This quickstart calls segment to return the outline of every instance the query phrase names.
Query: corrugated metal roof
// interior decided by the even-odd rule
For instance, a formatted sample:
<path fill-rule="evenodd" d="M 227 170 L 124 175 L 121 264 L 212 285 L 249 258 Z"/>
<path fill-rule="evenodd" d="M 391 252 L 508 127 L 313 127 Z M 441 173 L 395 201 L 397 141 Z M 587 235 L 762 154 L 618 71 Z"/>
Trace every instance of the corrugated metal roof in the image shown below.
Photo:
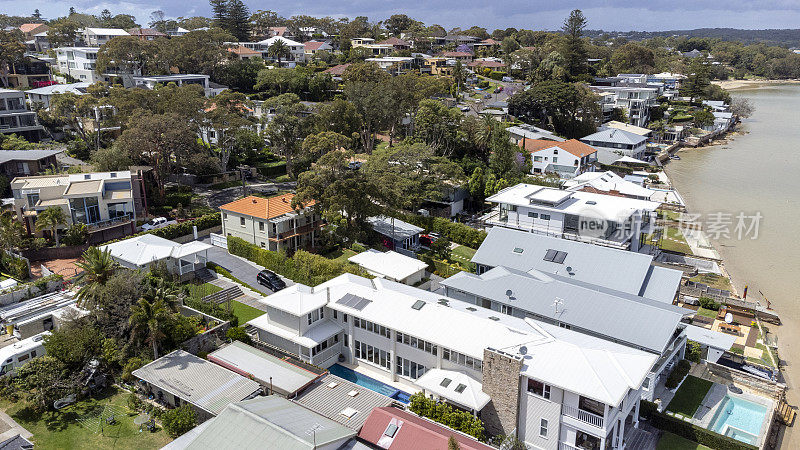
<path fill-rule="evenodd" d="M 132 372 L 134 376 L 199 407 L 213 414 L 218 414 L 230 403 L 241 401 L 261 389 L 258 383 L 182 350 L 176 350 Z"/>
<path fill-rule="evenodd" d="M 354 430 L 360 429 L 373 409 L 390 405 L 395 402 L 391 398 L 331 374 L 327 374 L 301 393 L 294 401 L 343 425 Z M 347 408 L 352 408 L 359 412 L 349 419 L 340 413 Z M 353 391 L 359 392 L 354 398 L 347 394 Z M 333 383 L 337 385 L 333 387 L 328 387 Z"/>
<path fill-rule="evenodd" d="M 89 180 L 91 181 L 75 182 L 71 182 L 64 195 L 79 195 L 95 193 L 99 193 L 102 184 L 102 180 Z"/>
<path fill-rule="evenodd" d="M 384 216 L 369 217 L 367 221 L 372 225 L 374 230 L 380 234 L 389 237 L 393 236 L 396 240 L 408 238 L 424 231 L 423 229 L 414 225 L 395 218 Z"/>
<path fill-rule="evenodd" d="M 658 266 L 651 266 L 649 270 L 646 278 L 639 293 L 640 296 L 670 304 L 672 304 L 680 284 L 683 273 L 682 271 L 667 268 Z"/>
<path fill-rule="evenodd" d="M 535 270 L 528 273 L 498 266 L 480 276 L 463 272 L 441 282 L 445 286 L 499 302 L 550 320 L 560 322 L 630 345 L 661 353 L 668 345 L 676 328 L 684 315 L 681 308 L 648 299 L 610 290 L 554 275 L 549 276 Z M 555 305 L 556 298 L 560 303 Z"/>
<path fill-rule="evenodd" d="M 55 155 L 64 151 L 65 150 L 58 149 L 52 150 L 43 149 L 39 150 L 0 150 L 0 163 L 3 163 L 15 160 L 24 161 L 31 161 L 43 159 L 47 157 Z"/>
<path fill-rule="evenodd" d="M 637 145 L 647 140 L 647 138 L 639 134 L 616 128 L 607 128 L 581 138 L 581 141 L 585 142 L 592 141 Z"/>

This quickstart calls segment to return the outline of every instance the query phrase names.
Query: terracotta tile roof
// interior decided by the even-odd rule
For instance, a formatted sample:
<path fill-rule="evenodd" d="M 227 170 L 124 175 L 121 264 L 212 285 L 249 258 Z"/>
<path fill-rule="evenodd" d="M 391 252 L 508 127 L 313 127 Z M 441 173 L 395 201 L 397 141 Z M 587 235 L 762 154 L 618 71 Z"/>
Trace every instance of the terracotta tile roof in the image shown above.
<path fill-rule="evenodd" d="M 325 44 L 325 42 L 317 41 L 309 41 L 303 44 L 306 50 L 318 50 L 321 46 Z"/>
<path fill-rule="evenodd" d="M 287 27 L 283 26 L 285 27 L 273 27 L 269 28 L 269 31 L 273 33 L 274 36 L 282 36 L 286 33 L 287 29 Z"/>
<path fill-rule="evenodd" d="M 20 31 L 24 32 L 22 33 L 27 33 L 32 31 L 41 26 L 46 26 L 45 24 L 37 23 L 27 23 L 19 26 Z"/>
<path fill-rule="evenodd" d="M 295 195 L 291 193 L 281 195 L 266 198 L 250 196 L 237 200 L 221 206 L 220 209 L 229 212 L 265 219 L 271 219 L 285 214 L 294 211 L 290 204 Z M 306 207 L 314 205 L 314 201 L 309 202 Z"/>
<path fill-rule="evenodd" d="M 441 449 L 447 449 L 450 436 L 454 437 L 462 450 L 492 450 L 489 446 L 446 427 L 422 418 L 400 409 L 392 407 L 379 407 L 373 409 L 360 431 L 358 437 L 378 446 L 379 439 L 383 443 L 382 447 L 394 450 Z M 383 435 L 392 420 L 398 427 L 393 439 L 386 446 L 383 440 L 387 438 Z"/>
<path fill-rule="evenodd" d="M 255 50 L 250 49 L 246 47 L 240 45 L 236 47 L 232 47 L 227 49 L 228 51 L 238 55 L 260 55 L 261 53 Z"/>
<path fill-rule="evenodd" d="M 577 157 L 581 157 L 595 153 L 596 153 L 596 149 L 575 139 L 571 139 L 563 142 L 555 142 L 550 140 L 534 139 L 524 139 L 519 143 L 519 147 L 523 148 L 523 142 L 525 150 L 526 150 L 532 153 L 545 149 L 556 147 L 572 154 Z"/>
<path fill-rule="evenodd" d="M 489 45 L 500 45 L 501 43 L 502 42 L 489 38 L 480 42 L 480 44 Z"/>
<path fill-rule="evenodd" d="M 339 76 L 343 75 L 346 70 L 350 65 L 350 63 L 346 63 L 348 64 L 342 64 L 331 67 L 325 70 L 324 73 L 328 73 L 332 75 L 336 75 Z"/>

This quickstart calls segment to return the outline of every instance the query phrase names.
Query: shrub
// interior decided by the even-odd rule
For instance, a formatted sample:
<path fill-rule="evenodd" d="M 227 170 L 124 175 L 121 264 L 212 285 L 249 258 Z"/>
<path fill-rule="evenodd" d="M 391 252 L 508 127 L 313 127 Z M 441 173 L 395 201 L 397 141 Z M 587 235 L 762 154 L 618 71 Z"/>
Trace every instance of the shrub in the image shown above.
<path fill-rule="evenodd" d="M 133 393 L 130 393 L 127 399 L 127 404 L 128 408 L 132 411 L 137 411 L 141 408 L 143 403 L 142 401 L 137 394 Z"/>
<path fill-rule="evenodd" d="M 696 363 L 700 363 L 702 350 L 701 345 L 697 342 L 691 340 L 687 340 L 686 359 Z"/>
<path fill-rule="evenodd" d="M 455 409 L 445 403 L 437 403 L 436 401 L 426 398 L 424 394 L 420 392 L 411 396 L 410 400 L 409 409 L 419 416 L 426 417 L 456 430 L 463 432 L 480 440 L 484 440 L 484 425 L 482 421 L 468 412 Z"/>
<path fill-rule="evenodd" d="M 145 358 L 137 357 L 132 357 L 124 364 L 122 373 L 121 378 L 125 381 L 129 383 L 135 381 L 135 377 L 132 374 L 132 372 L 142 367 L 152 361 Z"/>
<path fill-rule="evenodd" d="M 212 213 L 195 219 L 153 230 L 150 233 L 166 239 L 172 239 L 191 234 L 193 233 L 193 227 L 197 225 L 198 231 L 212 228 L 221 224 L 221 217 L 220 213 Z"/>
<path fill-rule="evenodd" d="M 669 389 L 674 389 L 686 376 L 689 372 L 691 367 L 690 363 L 686 360 L 681 360 L 672 371 L 667 378 L 665 382 L 665 386 Z"/>
<path fill-rule="evenodd" d="M 507 72 L 495 71 L 491 71 L 489 75 L 490 78 L 497 81 L 501 81 L 503 77 L 507 76 Z"/>
<path fill-rule="evenodd" d="M 431 232 L 437 232 L 458 244 L 473 248 L 478 248 L 486 237 L 486 232 L 471 227 L 465 224 L 450 221 L 449 219 L 438 217 L 426 217 L 409 214 L 399 218 L 405 221 L 426 229 Z"/>
<path fill-rule="evenodd" d="M 719 311 L 721 305 L 712 299 L 707 297 L 700 297 L 699 300 L 700 306 L 706 309 L 712 310 L 715 311 Z"/>
<path fill-rule="evenodd" d="M 67 229 L 63 238 L 63 243 L 68 246 L 76 246 L 85 244 L 87 242 L 89 234 L 87 224 L 79 222 L 74 223 Z"/>
<path fill-rule="evenodd" d="M 226 335 L 227 338 L 233 340 L 237 340 L 249 345 L 252 344 L 252 338 L 248 335 L 243 327 L 237 327 L 232 327 L 227 330 Z"/>
<path fill-rule="evenodd" d="M 163 413 L 161 419 L 164 428 L 171 437 L 176 438 L 189 431 L 197 425 L 197 419 L 195 411 L 188 405 L 185 405 L 169 410 Z"/>
<path fill-rule="evenodd" d="M 362 252 L 366 251 L 366 248 L 360 244 L 356 243 L 355 243 L 351 246 L 351 250 L 352 250 L 358 253 L 362 253 Z"/>
<path fill-rule="evenodd" d="M 203 313 L 231 323 L 231 326 L 238 326 L 238 318 L 231 312 L 229 312 L 218 304 L 208 302 L 204 302 L 198 299 L 186 297 L 183 300 L 184 305 Z M 211 268 L 209 263 L 208 266 Z"/>
<path fill-rule="evenodd" d="M 649 416 L 652 425 L 662 430 L 667 431 L 682 437 L 714 449 L 723 450 L 755 450 L 757 447 L 736 440 L 730 437 L 724 436 L 681 419 L 656 411 L 652 411 Z"/>
<path fill-rule="evenodd" d="M 259 174 L 265 177 L 274 177 L 284 175 L 286 174 L 286 162 L 282 161 L 276 161 L 278 162 L 269 163 L 262 165 L 257 168 Z"/>

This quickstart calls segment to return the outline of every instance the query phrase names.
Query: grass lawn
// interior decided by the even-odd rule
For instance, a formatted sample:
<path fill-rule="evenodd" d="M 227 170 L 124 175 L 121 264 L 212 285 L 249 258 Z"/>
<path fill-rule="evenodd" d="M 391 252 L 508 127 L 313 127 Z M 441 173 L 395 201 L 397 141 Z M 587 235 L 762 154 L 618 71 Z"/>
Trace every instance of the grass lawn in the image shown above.
<path fill-rule="evenodd" d="M 747 357 L 748 361 L 763 365 L 769 366 L 773 366 L 772 361 L 769 354 L 769 350 L 767 346 L 761 343 L 756 343 L 755 347 L 762 350 L 762 355 L 760 359 L 759 358 Z"/>
<path fill-rule="evenodd" d="M 355 251 L 347 248 L 341 248 L 329 253 L 324 255 L 326 258 L 331 259 L 338 262 L 348 262 L 347 259 L 357 254 Z"/>
<path fill-rule="evenodd" d="M 688 417 L 692 417 L 701 403 L 707 393 L 711 387 L 713 383 L 709 381 L 689 375 L 680 387 L 666 409 L 673 412 L 682 414 Z"/>
<path fill-rule="evenodd" d="M 731 285 L 729 279 L 723 276 L 711 273 L 706 273 L 702 274 L 699 274 L 689 279 L 692 281 L 705 284 L 711 287 L 723 290 L 730 290 Z"/>
<path fill-rule="evenodd" d="M 711 450 L 710 448 L 668 432 L 664 432 L 657 445 L 656 450 Z"/>
<path fill-rule="evenodd" d="M 223 289 L 213 284 L 207 283 L 198 284 L 194 283 L 188 284 L 189 292 L 189 297 L 199 300 L 208 295 L 213 294 L 222 290 Z"/>
<path fill-rule="evenodd" d="M 660 249 L 691 255 L 693 254 L 690 248 L 680 230 L 673 227 L 665 227 L 665 232 L 658 241 L 653 242 L 653 235 L 647 236 L 646 243 L 653 245 L 659 246 Z"/>
<path fill-rule="evenodd" d="M 475 264 L 470 261 L 472 257 L 473 257 L 477 250 L 461 245 L 457 245 L 451 252 L 451 260 L 458 263 L 463 266 L 468 268 L 472 271 L 475 271 Z"/>
<path fill-rule="evenodd" d="M 247 322 L 255 318 L 265 314 L 265 312 L 234 300 L 231 300 L 231 308 L 233 313 L 239 320 L 239 326 L 243 326 Z M 220 306 L 224 306 L 224 304 Z"/>
<path fill-rule="evenodd" d="M 159 449 L 172 440 L 162 428 L 152 433 L 146 431 L 139 433 L 139 427 L 132 422 L 137 414 L 130 411 L 127 407 L 128 392 L 112 386 L 97 398 L 85 399 L 60 411 L 48 411 L 43 414 L 34 413 L 25 402 L 9 403 L 4 401 L 1 406 L 13 419 L 33 434 L 33 439 L 36 449 Z M 116 424 L 107 426 L 103 420 L 102 432 L 99 418 L 105 409 L 104 419 L 114 409 Z"/>
<path fill-rule="evenodd" d="M 717 318 L 718 312 L 713 310 L 700 307 L 697 312 L 697 314 L 706 317 L 713 319 Z"/>

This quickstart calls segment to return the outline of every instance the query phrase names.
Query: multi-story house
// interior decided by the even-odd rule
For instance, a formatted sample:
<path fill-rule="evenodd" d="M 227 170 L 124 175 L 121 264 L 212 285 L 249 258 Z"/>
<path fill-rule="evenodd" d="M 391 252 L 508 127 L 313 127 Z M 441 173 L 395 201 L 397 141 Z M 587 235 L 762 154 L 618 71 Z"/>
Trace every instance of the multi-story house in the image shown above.
<path fill-rule="evenodd" d="M 141 40 L 152 41 L 159 37 L 166 37 L 167 35 L 155 29 L 149 28 L 132 28 L 127 30 L 128 34 L 135 37 L 139 38 Z"/>
<path fill-rule="evenodd" d="M 655 354 L 558 326 L 548 321 L 517 317 L 384 279 L 368 279 L 350 274 L 345 274 L 315 287 L 295 285 L 261 300 L 268 311 L 248 324 L 259 342 L 325 368 L 337 363 L 396 389 L 423 394 L 478 415 L 491 435 L 515 436 L 530 446 L 555 450 L 623 448 L 629 431 L 637 426 L 641 384 L 658 358 Z"/>
<path fill-rule="evenodd" d="M 305 49 L 305 45 L 282 36 L 274 36 L 264 40 L 256 42 L 246 42 L 228 43 L 235 46 L 237 45 L 260 52 L 263 59 L 270 62 L 277 62 L 278 58 L 269 54 L 269 48 L 275 41 L 281 41 L 288 47 L 289 51 L 287 55 L 281 55 L 280 60 L 281 66 L 290 68 L 294 67 L 299 63 L 305 62 L 306 58 Z"/>
<path fill-rule="evenodd" d="M 61 47 L 55 49 L 59 72 L 70 76 L 82 82 L 94 83 L 100 81 L 108 81 L 108 77 L 95 72 L 98 48 L 94 47 Z"/>
<path fill-rule="evenodd" d="M 19 30 L 22 32 L 24 40 L 29 41 L 33 39 L 34 35 L 48 31 L 49 27 L 43 23 L 27 23 L 19 26 Z"/>
<path fill-rule="evenodd" d="M 53 206 L 62 208 L 68 218 L 66 226 L 79 222 L 89 225 L 90 234 L 111 228 L 119 229 L 118 235 L 132 234 L 135 230 L 136 218 L 142 214 L 144 193 L 140 174 L 133 174 L 129 171 L 117 171 L 60 175 L 54 175 L 19 177 L 12 180 L 11 185 L 14 201 L 14 210 L 25 225 L 29 233 L 34 233 L 36 217 L 39 212 Z"/>
<path fill-rule="evenodd" d="M 0 150 L 0 174 L 4 175 L 9 179 L 19 176 L 35 175 L 39 172 L 58 166 L 56 155 L 64 151 L 60 149 L 36 149 L 32 150 Z"/>
<path fill-rule="evenodd" d="M 100 47 L 112 39 L 119 36 L 127 36 L 131 35 L 125 30 L 116 28 L 96 28 L 88 27 L 83 30 L 84 40 L 87 46 L 96 47 Z"/>
<path fill-rule="evenodd" d="M 28 103 L 32 106 L 37 105 L 37 104 L 48 110 L 55 95 L 66 93 L 71 93 L 75 95 L 86 95 L 88 86 L 92 83 L 86 82 L 78 82 L 80 83 L 58 84 L 54 84 L 25 91 Z"/>
<path fill-rule="evenodd" d="M 642 127 L 646 126 L 650 119 L 650 110 L 655 104 L 660 90 L 647 84 L 619 83 L 613 83 L 613 85 L 607 86 L 592 86 L 601 92 L 614 94 L 614 107 L 622 109 L 626 112 L 630 124 Z"/>
<path fill-rule="evenodd" d="M 0 89 L 0 134 L 13 133 L 21 136 L 30 141 L 39 141 L 43 128 L 38 122 L 36 113 L 30 110 L 25 101 L 25 95 L 24 91 L 13 90 L 9 89 Z"/>
<path fill-rule="evenodd" d="M 595 133 L 586 136 L 580 139 L 580 141 L 598 150 L 597 157 L 600 163 L 607 164 L 611 164 L 623 156 L 627 156 L 641 160 L 645 159 L 645 155 L 647 146 L 647 137 L 643 136 L 639 134 L 621 129 L 608 127 L 600 130 Z"/>
<path fill-rule="evenodd" d="M 220 206 L 222 217 L 222 235 L 242 238 L 246 241 L 272 251 L 282 251 L 290 253 L 297 250 L 314 246 L 320 229 L 323 225 L 322 218 L 311 209 L 314 202 L 296 208 L 291 205 L 295 194 L 284 194 L 268 198 L 249 196 Z"/>
<path fill-rule="evenodd" d="M 653 233 L 655 210 L 659 207 L 659 203 L 648 201 L 581 191 L 573 192 L 550 187 L 521 183 L 502 190 L 486 200 L 497 205 L 482 219 L 487 226 L 502 226 L 567 239 L 634 251 L 638 251 L 642 246 L 642 235 Z"/>
<path fill-rule="evenodd" d="M 9 65 L 9 70 L 7 75 L 8 83 L 8 87 L 15 88 L 25 88 L 45 86 L 51 83 L 50 66 L 46 61 L 31 57 L 26 57 Z"/>
<path fill-rule="evenodd" d="M 551 131 L 527 124 L 521 124 L 508 127 L 506 130 L 509 134 L 511 143 L 515 145 L 519 145 L 521 141 L 533 139 L 561 142 L 566 140 L 556 135 Z"/>
<path fill-rule="evenodd" d="M 196 84 L 202 86 L 206 97 L 211 97 L 215 96 L 227 88 L 223 86 L 212 83 L 208 75 L 196 74 L 174 74 L 170 75 L 140 76 L 132 76 L 132 85 L 139 88 L 154 89 L 158 84 L 165 85 L 169 83 L 174 83 L 178 86 L 190 84 Z"/>
<path fill-rule="evenodd" d="M 376 63 L 379 67 L 392 75 L 399 75 L 410 71 L 413 67 L 415 58 L 411 57 L 405 57 L 383 56 L 385 57 L 372 58 L 368 58 L 364 61 Z"/>
<path fill-rule="evenodd" d="M 585 172 L 594 170 L 594 166 L 597 161 L 597 150 L 591 146 L 574 139 L 559 142 L 546 139 L 530 139 L 524 138 L 518 142 L 518 146 L 530 154 L 532 165 L 531 173 L 536 174 L 553 173 L 557 174 L 562 178 L 572 178 Z"/>
<path fill-rule="evenodd" d="M 372 52 L 373 56 L 378 57 L 388 56 L 395 51 L 395 47 L 390 43 L 375 43 L 375 40 L 371 38 L 365 38 L 361 37 L 351 39 L 351 48 L 364 48 Z"/>
<path fill-rule="evenodd" d="M 322 51 L 329 52 L 333 52 L 333 46 L 327 42 L 321 41 L 309 41 L 304 43 L 304 51 L 306 59 L 312 59 L 316 53 Z"/>

